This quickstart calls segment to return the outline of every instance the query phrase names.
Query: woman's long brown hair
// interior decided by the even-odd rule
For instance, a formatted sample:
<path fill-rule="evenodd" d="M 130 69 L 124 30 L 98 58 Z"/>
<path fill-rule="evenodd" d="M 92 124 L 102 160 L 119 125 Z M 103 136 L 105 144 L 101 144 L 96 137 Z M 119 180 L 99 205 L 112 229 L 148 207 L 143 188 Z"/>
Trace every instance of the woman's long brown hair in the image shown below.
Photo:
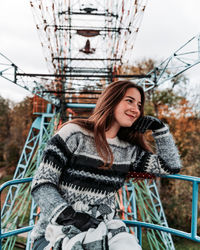
<path fill-rule="evenodd" d="M 141 98 L 141 105 L 140 116 L 144 116 L 144 110 L 145 96 L 143 88 L 130 81 L 117 81 L 112 83 L 103 91 L 98 100 L 95 108 L 92 115 L 87 119 L 75 119 L 68 122 L 77 124 L 85 129 L 90 131 L 94 133 L 94 139 L 96 148 L 99 155 L 103 160 L 104 164 L 101 168 L 111 168 L 113 161 L 113 155 L 111 150 L 107 141 L 105 132 L 111 127 L 114 119 L 114 111 L 116 106 L 122 99 L 129 88 L 136 88 L 140 92 Z M 146 142 L 143 134 L 132 130 L 131 127 L 121 127 L 117 134 L 118 138 L 122 140 L 130 143 L 134 145 L 137 145 L 148 151 L 152 151 L 150 147 Z M 61 126 L 63 126 L 67 123 L 65 123 Z"/>

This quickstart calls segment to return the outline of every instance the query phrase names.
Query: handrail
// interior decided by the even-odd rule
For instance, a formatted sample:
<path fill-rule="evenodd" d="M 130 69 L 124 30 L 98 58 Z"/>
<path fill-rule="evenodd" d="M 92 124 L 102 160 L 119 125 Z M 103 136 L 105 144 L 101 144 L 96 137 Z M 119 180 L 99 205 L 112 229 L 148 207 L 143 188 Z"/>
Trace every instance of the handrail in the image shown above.
<path fill-rule="evenodd" d="M 165 232 L 185 238 L 198 242 L 200 242 L 200 236 L 197 235 L 197 230 L 198 208 L 198 186 L 200 182 L 200 178 L 192 176 L 180 175 L 176 174 L 178 175 L 170 175 L 162 176 L 162 178 L 178 179 L 180 180 L 189 181 L 193 183 L 192 204 L 192 212 L 191 229 L 191 233 L 189 233 L 179 230 L 172 228 L 154 224 L 150 223 L 133 220 L 131 221 L 127 220 L 123 220 L 127 226 L 134 226 L 138 227 L 138 230 L 139 234 L 138 234 L 140 244 L 142 241 L 142 228 L 148 228 Z M 26 232 L 31 231 L 33 227 L 31 226 L 24 227 L 19 229 L 10 231 L 11 232 L 2 233 L 1 228 L 1 219 L 0 222 L 0 250 L 2 249 L 2 239 L 8 237 L 22 233 Z M 28 178 L 18 179 L 17 179 L 5 182 L 0 187 L 0 200 L 1 198 L 1 192 L 8 186 L 15 184 L 19 184 L 33 181 L 31 177 Z M 1 208 L 0 210 L 0 219 L 1 217 Z"/>
<path fill-rule="evenodd" d="M 189 176 L 183 175 L 167 175 L 169 176 L 165 176 L 165 178 L 178 179 L 192 182 L 193 183 L 192 198 L 192 212 L 191 229 L 191 237 L 190 239 L 195 241 L 197 237 L 198 237 L 198 241 L 199 243 L 200 241 L 200 236 L 199 238 L 197 235 L 197 231 L 198 213 L 198 186 L 200 182 L 200 178 L 198 177 Z"/>
<path fill-rule="evenodd" d="M 29 178 L 16 179 L 9 181 L 8 181 L 4 183 L 0 186 L 0 195 L 3 190 L 4 189 L 8 186 L 12 185 L 13 184 L 19 184 L 29 182 L 31 182 L 33 178 L 31 177 L 27 177 Z"/>
<path fill-rule="evenodd" d="M 200 183 L 200 177 L 193 176 L 183 175 L 177 174 L 175 175 L 163 175 L 162 178 L 165 178 L 178 179 L 182 180 L 195 182 Z"/>
<path fill-rule="evenodd" d="M 128 220 L 123 220 L 124 223 L 128 226 L 134 226 L 138 227 L 139 230 L 141 230 L 141 227 L 147 228 L 155 230 L 157 230 L 165 232 L 181 237 L 198 242 L 200 242 L 200 237 L 196 235 L 197 236 L 193 237 L 192 238 L 191 233 L 187 233 L 183 231 L 175 229 L 168 227 L 163 226 L 150 223 L 137 221 L 135 220 L 130 221 Z M 141 240 L 140 238 L 139 241 Z"/>
<path fill-rule="evenodd" d="M 200 236 L 197 235 L 197 231 L 198 213 L 198 185 L 200 182 L 200 178 L 198 177 L 183 175 L 177 174 L 175 175 L 168 175 L 162 176 L 162 178 L 177 179 L 187 181 L 189 181 L 193 183 L 192 202 L 192 212 L 191 229 L 191 233 L 187 233 L 183 231 L 163 226 L 150 223 L 137 221 L 133 220 L 132 221 L 124 220 L 125 224 L 128 226 L 134 226 L 138 227 L 138 232 L 139 230 L 138 236 L 140 244 L 142 241 L 141 227 L 149 228 L 155 230 L 163 231 L 169 233 L 176 235 L 180 237 L 186 238 L 193 241 L 200 242 Z"/>

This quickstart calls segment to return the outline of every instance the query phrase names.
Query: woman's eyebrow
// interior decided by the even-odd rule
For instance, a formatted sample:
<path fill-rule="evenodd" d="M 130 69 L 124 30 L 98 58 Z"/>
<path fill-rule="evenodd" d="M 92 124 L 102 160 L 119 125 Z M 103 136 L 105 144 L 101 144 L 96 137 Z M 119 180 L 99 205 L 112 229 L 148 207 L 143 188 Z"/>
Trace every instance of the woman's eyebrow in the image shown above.
<path fill-rule="evenodd" d="M 125 96 L 128 98 L 134 99 L 135 101 L 135 98 L 130 96 Z"/>

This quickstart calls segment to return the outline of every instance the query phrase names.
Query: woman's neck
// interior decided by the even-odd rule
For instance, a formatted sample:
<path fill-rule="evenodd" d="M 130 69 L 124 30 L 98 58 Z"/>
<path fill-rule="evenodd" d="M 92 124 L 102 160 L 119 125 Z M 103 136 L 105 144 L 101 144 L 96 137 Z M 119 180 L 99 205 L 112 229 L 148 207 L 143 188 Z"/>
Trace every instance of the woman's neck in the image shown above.
<path fill-rule="evenodd" d="M 120 128 L 118 125 L 118 123 L 117 125 L 116 123 L 112 125 L 110 129 L 105 132 L 106 136 L 106 138 L 115 138 L 116 137 L 118 132 Z"/>

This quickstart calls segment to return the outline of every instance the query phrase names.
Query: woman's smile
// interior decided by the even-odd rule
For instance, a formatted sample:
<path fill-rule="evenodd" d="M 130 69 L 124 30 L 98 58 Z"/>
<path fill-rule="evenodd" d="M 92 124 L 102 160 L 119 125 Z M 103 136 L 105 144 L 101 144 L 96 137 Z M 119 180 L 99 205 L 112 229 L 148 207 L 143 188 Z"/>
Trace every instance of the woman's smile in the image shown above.
<path fill-rule="evenodd" d="M 133 120 L 134 120 L 138 117 L 135 115 L 133 115 L 125 113 L 125 115 L 132 119 Z"/>

